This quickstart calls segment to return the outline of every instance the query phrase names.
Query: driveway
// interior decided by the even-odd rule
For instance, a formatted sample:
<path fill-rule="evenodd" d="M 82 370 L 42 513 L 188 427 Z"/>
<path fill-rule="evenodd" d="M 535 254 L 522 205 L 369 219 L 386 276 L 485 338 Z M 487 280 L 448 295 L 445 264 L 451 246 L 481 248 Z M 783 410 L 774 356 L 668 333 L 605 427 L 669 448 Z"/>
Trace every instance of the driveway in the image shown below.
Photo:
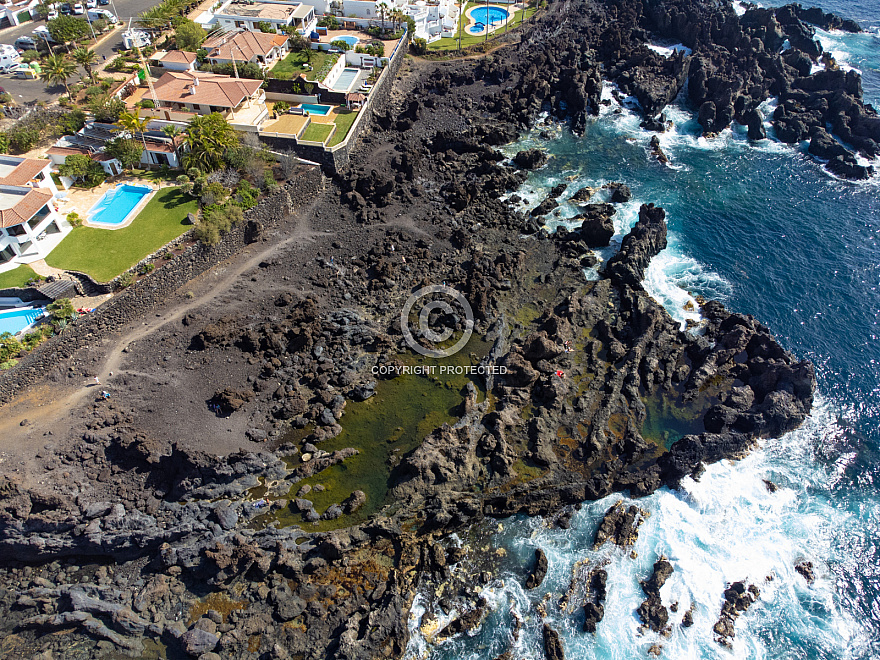
<path fill-rule="evenodd" d="M 5 74 L 0 74 L 0 85 L 13 96 L 14 100 L 20 104 L 41 100 L 48 102 L 56 99 L 64 93 L 64 86 L 47 87 L 43 81 L 17 79 Z M 158 4 L 161 0 L 112 0 L 111 4 L 100 8 L 109 10 L 127 25 L 130 18 L 135 20 L 139 14 Z M 99 61 L 109 61 L 115 57 L 116 50 L 122 48 L 122 33 L 126 27 L 121 27 L 103 37 L 99 45 L 94 49 L 99 57 Z M 19 36 L 29 36 L 38 25 L 45 25 L 46 21 L 38 20 L 0 30 L 0 43 L 12 45 Z"/>

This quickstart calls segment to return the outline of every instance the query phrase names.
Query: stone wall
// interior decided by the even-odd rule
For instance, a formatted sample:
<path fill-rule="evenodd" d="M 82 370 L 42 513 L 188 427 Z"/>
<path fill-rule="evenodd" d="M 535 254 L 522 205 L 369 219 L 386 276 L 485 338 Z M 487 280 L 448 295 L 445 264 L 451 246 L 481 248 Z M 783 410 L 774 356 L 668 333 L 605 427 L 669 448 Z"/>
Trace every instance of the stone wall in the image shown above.
<path fill-rule="evenodd" d="M 343 142 L 331 148 L 299 143 L 292 136 L 288 138 L 277 135 L 260 135 L 260 140 L 278 151 L 291 151 L 301 158 L 317 163 L 331 173 L 341 172 L 347 168 L 351 152 L 360 136 L 373 122 L 373 108 L 377 105 L 381 107 L 387 103 L 399 70 L 408 49 L 408 40 L 406 34 L 400 41 L 373 89 L 370 93 L 366 105 L 361 111 L 361 116 L 355 121 Z"/>
<path fill-rule="evenodd" d="M 293 210 L 311 203 L 324 186 L 324 180 L 319 168 L 310 167 L 305 172 L 281 187 L 277 192 L 261 201 L 256 207 L 245 212 L 243 221 L 226 233 L 220 243 L 214 246 L 195 244 L 151 274 L 121 292 L 89 314 L 79 317 L 62 334 L 52 338 L 21 359 L 16 367 L 0 373 L 0 405 L 8 403 L 15 394 L 38 381 L 43 380 L 65 360 L 103 337 L 115 332 L 159 306 L 176 291 L 194 278 L 241 251 L 245 246 L 256 241 L 261 235 L 282 223 Z"/>
<path fill-rule="evenodd" d="M 25 288 L 14 288 L 0 289 L 0 298 L 7 297 L 19 298 L 24 302 L 32 302 L 36 301 L 45 302 L 49 302 L 50 298 L 41 293 L 37 288 L 31 287 L 27 287 Z"/>

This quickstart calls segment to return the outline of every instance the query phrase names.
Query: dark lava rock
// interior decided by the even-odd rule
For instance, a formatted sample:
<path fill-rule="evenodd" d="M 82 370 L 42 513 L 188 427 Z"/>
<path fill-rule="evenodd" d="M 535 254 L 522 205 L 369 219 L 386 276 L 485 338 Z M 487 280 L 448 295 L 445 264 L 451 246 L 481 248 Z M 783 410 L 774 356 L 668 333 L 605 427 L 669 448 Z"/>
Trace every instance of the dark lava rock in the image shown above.
<path fill-rule="evenodd" d="M 543 637 L 545 656 L 548 660 L 565 660 L 564 648 L 557 632 L 551 628 L 548 624 L 544 624 L 543 629 Z"/>
<path fill-rule="evenodd" d="M 647 597 L 641 604 L 637 611 L 642 621 L 654 631 L 658 632 L 665 628 L 668 623 L 668 612 L 660 597 L 660 590 L 668 578 L 674 572 L 670 563 L 662 558 L 654 564 L 652 576 L 641 584 L 643 590 Z"/>
<path fill-rule="evenodd" d="M 539 149 L 535 148 L 524 150 L 517 153 L 512 161 L 520 168 L 530 170 L 536 169 L 544 165 L 548 159 L 547 154 Z"/>
<path fill-rule="evenodd" d="M 751 140 L 761 140 L 766 138 L 766 131 L 763 124 L 763 118 L 757 109 L 751 109 L 743 118 L 748 128 L 748 138 Z"/>
<path fill-rule="evenodd" d="M 352 514 L 361 508 L 366 502 L 366 496 L 364 492 L 360 490 L 356 490 L 347 498 L 342 503 L 342 507 L 346 515 L 347 514 Z"/>
<path fill-rule="evenodd" d="M 179 638 L 184 651 L 193 657 L 198 657 L 205 653 L 213 651 L 219 642 L 219 638 L 216 634 L 202 630 L 198 628 L 193 628 L 185 633 Z"/>
<path fill-rule="evenodd" d="M 555 198 L 550 195 L 548 195 L 539 205 L 530 211 L 530 216 L 535 217 L 539 217 L 545 215 L 559 206 L 559 205 Z"/>
<path fill-rule="evenodd" d="M 622 499 L 609 508 L 598 528 L 595 536 L 593 548 L 598 549 L 608 540 L 620 547 L 627 547 L 633 545 L 638 537 L 638 528 L 642 521 L 638 507 L 632 505 L 627 508 L 622 507 Z"/>
<path fill-rule="evenodd" d="M 472 630 L 478 626 L 484 615 L 487 601 L 481 597 L 477 604 L 477 607 L 463 614 L 448 624 L 437 636 L 438 641 L 458 634 Z"/>
<path fill-rule="evenodd" d="M 596 569 L 591 572 L 589 577 L 587 598 L 583 606 L 585 618 L 583 628 L 585 632 L 595 633 L 599 622 L 604 618 L 604 605 L 607 595 L 607 572 L 603 569 Z"/>
<path fill-rule="evenodd" d="M 814 568 L 812 562 L 808 561 L 803 561 L 795 564 L 795 570 L 805 579 L 808 584 L 812 585 L 815 580 Z"/>
<path fill-rule="evenodd" d="M 582 240 L 591 248 L 608 246 L 614 233 L 614 227 L 611 218 L 617 211 L 609 204 L 590 204 L 585 207 L 585 212 L 574 219 L 577 220 L 582 219 L 582 223 L 578 231 Z"/>
<path fill-rule="evenodd" d="M 739 615 L 750 607 L 760 595 L 758 588 L 754 585 L 747 586 L 743 580 L 730 585 L 724 592 L 724 601 L 719 619 L 712 628 L 716 635 L 715 641 L 725 647 L 731 647 L 730 639 L 735 636 L 735 622 Z"/>
<path fill-rule="evenodd" d="M 614 183 L 607 186 L 609 189 L 613 189 L 611 200 L 612 203 L 624 203 L 630 201 L 632 198 L 632 193 L 630 189 L 627 185 L 620 183 Z"/>
<path fill-rule="evenodd" d="M 238 410 L 254 397 L 254 392 L 247 390 L 239 390 L 231 387 L 227 387 L 222 390 L 217 391 L 209 401 L 209 404 L 215 405 L 222 415 L 228 415 Z"/>
<path fill-rule="evenodd" d="M 535 564 L 525 583 L 526 589 L 533 589 L 540 586 L 546 576 L 548 568 L 548 562 L 545 553 L 539 548 L 535 550 Z"/>
<path fill-rule="evenodd" d="M 639 287 L 651 259 L 667 246 L 667 231 L 664 209 L 650 204 L 640 206 L 639 220 L 622 242 L 620 251 L 607 264 L 605 272 L 614 284 Z"/>
<path fill-rule="evenodd" d="M 588 187 L 583 187 L 574 193 L 569 199 L 570 202 L 584 203 L 589 201 L 596 191 L 594 188 Z"/>

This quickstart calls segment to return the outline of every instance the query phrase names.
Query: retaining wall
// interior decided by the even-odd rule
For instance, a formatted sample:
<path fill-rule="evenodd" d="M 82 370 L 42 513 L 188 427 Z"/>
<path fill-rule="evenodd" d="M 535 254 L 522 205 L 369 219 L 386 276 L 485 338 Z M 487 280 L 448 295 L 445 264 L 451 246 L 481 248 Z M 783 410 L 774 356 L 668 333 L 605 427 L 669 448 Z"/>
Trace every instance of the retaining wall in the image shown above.
<path fill-rule="evenodd" d="M 241 251 L 245 246 L 258 240 L 261 235 L 282 223 L 292 210 L 311 203 L 323 187 L 324 180 L 319 168 L 313 167 L 280 188 L 277 192 L 246 212 L 242 221 L 225 234 L 221 242 L 214 246 L 195 244 L 151 274 L 124 290 L 90 313 L 77 318 L 63 333 L 52 338 L 21 359 L 16 367 L 0 372 L 0 405 L 7 403 L 17 393 L 36 382 L 46 379 L 63 361 L 156 308 L 192 279 Z"/>

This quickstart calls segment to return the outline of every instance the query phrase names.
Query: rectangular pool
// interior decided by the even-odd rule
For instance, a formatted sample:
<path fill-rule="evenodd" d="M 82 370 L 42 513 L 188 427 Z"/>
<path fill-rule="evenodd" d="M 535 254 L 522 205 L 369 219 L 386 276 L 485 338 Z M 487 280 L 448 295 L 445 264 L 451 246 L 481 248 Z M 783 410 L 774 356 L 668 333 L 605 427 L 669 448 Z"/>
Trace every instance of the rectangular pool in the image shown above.
<path fill-rule="evenodd" d="M 14 335 L 28 328 L 42 316 L 44 312 L 43 308 L 37 308 L 30 307 L 11 310 L 0 311 L 0 336 L 7 332 Z"/>
<path fill-rule="evenodd" d="M 326 116 L 332 108 L 332 106 L 325 105 L 311 104 L 301 104 L 297 106 L 303 110 L 307 111 L 311 114 L 322 116 Z"/>
<path fill-rule="evenodd" d="M 333 91 L 341 91 L 348 92 L 359 72 L 359 69 L 349 68 L 345 68 L 340 75 L 336 82 L 332 86 Z"/>
<path fill-rule="evenodd" d="M 145 196 L 152 192 L 150 187 L 127 184 L 123 184 L 108 190 L 88 212 L 88 220 L 90 224 L 99 224 L 117 226 L 125 222 L 130 214 Z"/>

